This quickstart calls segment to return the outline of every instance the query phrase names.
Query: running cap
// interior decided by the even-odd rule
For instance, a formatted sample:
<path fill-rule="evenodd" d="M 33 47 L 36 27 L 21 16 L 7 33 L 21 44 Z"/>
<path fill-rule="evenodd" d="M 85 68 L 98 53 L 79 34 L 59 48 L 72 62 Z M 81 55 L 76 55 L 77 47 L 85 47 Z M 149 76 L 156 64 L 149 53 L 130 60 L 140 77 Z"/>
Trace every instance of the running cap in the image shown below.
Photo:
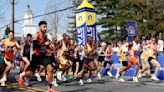
<path fill-rule="evenodd" d="M 104 41 L 103 43 L 102 41 L 101 46 L 103 46 L 107 45 Z"/>

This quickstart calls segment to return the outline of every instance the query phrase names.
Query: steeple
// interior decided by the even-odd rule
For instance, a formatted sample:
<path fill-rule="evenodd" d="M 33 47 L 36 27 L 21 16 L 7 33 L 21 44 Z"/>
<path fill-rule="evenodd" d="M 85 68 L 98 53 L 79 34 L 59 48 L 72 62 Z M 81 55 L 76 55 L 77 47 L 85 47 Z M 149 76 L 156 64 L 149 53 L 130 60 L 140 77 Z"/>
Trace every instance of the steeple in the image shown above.
<path fill-rule="evenodd" d="M 29 4 L 28 3 L 27 8 L 25 12 L 25 15 L 32 15 L 32 11 Z"/>
<path fill-rule="evenodd" d="M 36 33 L 36 26 L 33 22 L 33 17 L 32 10 L 31 10 L 29 2 L 27 2 L 27 4 L 24 15 L 24 20 L 25 18 L 23 25 L 23 30 L 22 34 L 23 34 L 25 38 L 28 33 L 29 33 L 33 35 Z"/>

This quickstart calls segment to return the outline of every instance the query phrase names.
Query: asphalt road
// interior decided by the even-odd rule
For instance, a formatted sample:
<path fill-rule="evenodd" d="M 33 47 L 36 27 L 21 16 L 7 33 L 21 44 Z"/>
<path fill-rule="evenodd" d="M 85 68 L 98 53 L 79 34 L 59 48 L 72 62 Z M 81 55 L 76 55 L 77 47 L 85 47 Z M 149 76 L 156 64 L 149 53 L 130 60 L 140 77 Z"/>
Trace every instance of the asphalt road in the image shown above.
<path fill-rule="evenodd" d="M 60 86 L 56 88 L 58 92 L 164 92 L 164 81 L 156 82 L 153 81 L 149 79 L 142 78 L 139 83 L 133 83 L 131 79 L 132 78 L 126 78 L 126 82 L 122 83 L 118 82 L 116 79 L 107 77 L 104 77 L 101 79 L 94 78 L 92 83 L 87 83 L 85 79 L 84 82 L 85 86 L 79 86 L 78 81 L 74 80 L 72 80 L 65 82 L 59 82 Z M 47 81 L 38 82 L 35 77 L 31 78 L 30 85 L 31 83 L 30 87 L 20 87 L 15 79 L 15 77 L 17 70 L 13 70 L 10 75 L 6 84 L 8 86 L 4 87 L 0 87 L 0 92 L 46 92 L 48 85 L 46 82 Z M 45 78 L 43 75 L 42 79 L 44 80 Z"/>

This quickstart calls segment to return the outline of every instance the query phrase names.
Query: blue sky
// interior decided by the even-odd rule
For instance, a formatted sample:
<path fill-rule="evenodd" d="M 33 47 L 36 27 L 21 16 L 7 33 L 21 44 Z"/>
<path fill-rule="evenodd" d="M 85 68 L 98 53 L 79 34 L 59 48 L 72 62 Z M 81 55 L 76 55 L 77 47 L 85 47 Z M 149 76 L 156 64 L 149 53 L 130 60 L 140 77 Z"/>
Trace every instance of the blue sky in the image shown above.
<path fill-rule="evenodd" d="M 37 15 L 44 14 L 46 12 L 52 11 L 50 10 L 55 6 L 57 7 L 57 11 L 59 9 L 61 9 L 71 6 L 71 0 L 15 0 L 16 4 L 15 5 L 15 20 L 20 19 L 22 19 L 24 15 L 24 13 L 27 7 L 28 2 L 29 3 L 32 11 L 35 17 Z M 0 27 L 2 27 L 10 22 L 10 0 L 0 0 Z M 70 10 L 66 11 L 58 13 L 59 15 L 60 20 L 59 21 L 59 28 L 58 30 L 60 35 L 65 32 L 66 32 L 67 26 L 68 28 L 68 23 L 69 21 L 67 17 L 72 14 L 71 13 Z M 22 30 L 23 21 L 20 22 L 16 23 L 15 24 L 15 30 L 16 36 L 21 36 Z M 48 15 L 50 16 L 45 16 L 34 19 L 33 20 L 36 25 L 37 25 L 40 20 L 46 19 L 51 16 L 53 15 Z M 5 29 L 0 29 L 2 31 Z"/>

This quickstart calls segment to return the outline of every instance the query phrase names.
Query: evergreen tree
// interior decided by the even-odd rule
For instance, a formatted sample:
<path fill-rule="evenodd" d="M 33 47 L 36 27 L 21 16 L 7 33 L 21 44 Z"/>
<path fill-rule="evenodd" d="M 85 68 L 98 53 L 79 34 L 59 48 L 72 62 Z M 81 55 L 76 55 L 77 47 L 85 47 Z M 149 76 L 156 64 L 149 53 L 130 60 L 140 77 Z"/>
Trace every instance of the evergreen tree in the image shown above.
<path fill-rule="evenodd" d="M 127 34 L 126 30 L 125 29 L 126 25 L 125 24 L 126 20 L 133 20 L 137 22 L 138 34 L 140 36 L 145 35 L 146 37 L 150 33 L 151 33 L 153 37 L 157 32 L 162 31 L 164 30 L 163 28 L 164 26 L 162 26 L 164 22 L 164 14 L 163 12 L 164 8 L 163 3 L 164 5 L 164 1 L 160 0 L 120 0 L 95 0 L 96 2 L 97 14 L 100 16 L 97 24 L 102 26 L 103 30 L 99 33 L 102 35 L 106 35 L 104 38 L 105 42 L 106 41 L 112 40 L 111 41 L 115 40 L 119 40 L 124 38 Z M 116 31 L 118 25 L 119 27 L 120 25 L 121 29 L 118 34 L 118 31 Z"/>
<path fill-rule="evenodd" d="M 6 26 L 8 27 L 5 29 L 5 35 L 9 35 L 8 34 L 10 31 L 10 27 Z"/>
<path fill-rule="evenodd" d="M 92 0 L 90 1 L 95 1 L 94 4 L 95 7 L 97 11 L 97 25 L 100 26 L 102 31 L 99 34 L 104 37 L 103 38 L 104 41 L 109 41 L 120 40 L 124 39 L 127 35 L 126 28 L 126 21 L 136 21 L 137 23 L 137 27 L 138 35 L 147 37 L 151 35 L 152 36 L 157 36 L 160 31 L 163 32 L 164 30 L 164 6 L 164 0 Z M 71 20 L 72 18 L 72 22 L 68 23 L 70 24 L 69 26 L 71 30 L 68 30 L 68 32 L 74 35 L 76 35 L 76 34 L 75 15 L 74 13 L 74 15 L 69 17 Z M 76 2 L 81 3 L 81 0 L 75 0 Z M 75 8 L 73 11 L 75 12 Z"/>

